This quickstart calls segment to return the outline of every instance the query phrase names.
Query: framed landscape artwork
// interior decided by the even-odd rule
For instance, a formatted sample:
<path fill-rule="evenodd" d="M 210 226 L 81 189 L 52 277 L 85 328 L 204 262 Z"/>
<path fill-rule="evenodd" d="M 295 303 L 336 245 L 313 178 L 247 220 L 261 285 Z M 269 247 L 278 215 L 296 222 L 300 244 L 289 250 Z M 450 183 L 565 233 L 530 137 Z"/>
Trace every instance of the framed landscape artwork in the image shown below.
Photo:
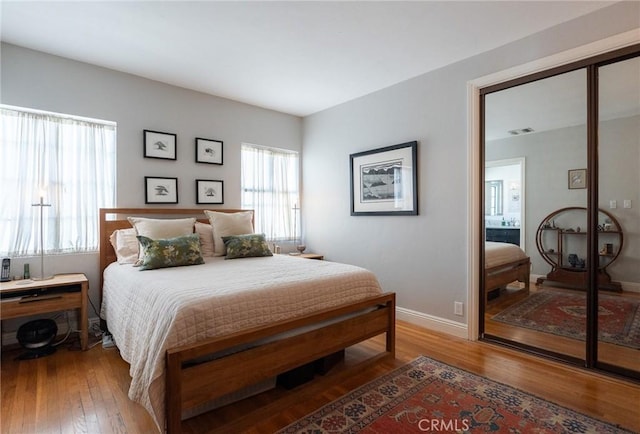
<path fill-rule="evenodd" d="M 349 155 L 350 156 L 351 186 L 351 215 L 418 215 L 417 186 L 417 142 L 414 141 Z"/>

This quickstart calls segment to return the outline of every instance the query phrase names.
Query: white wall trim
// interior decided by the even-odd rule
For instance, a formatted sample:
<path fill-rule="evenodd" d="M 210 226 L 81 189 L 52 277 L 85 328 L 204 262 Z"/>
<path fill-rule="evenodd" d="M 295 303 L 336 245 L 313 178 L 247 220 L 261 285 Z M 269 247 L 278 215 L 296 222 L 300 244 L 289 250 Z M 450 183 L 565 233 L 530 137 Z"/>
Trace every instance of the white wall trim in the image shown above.
<path fill-rule="evenodd" d="M 468 335 L 467 326 L 465 324 L 430 315 L 423 313 L 400 307 L 396 307 L 396 318 L 429 330 L 446 333 L 460 338 L 467 339 Z"/>
<path fill-rule="evenodd" d="M 591 57 L 635 44 L 640 43 L 640 27 L 632 30 L 572 49 L 472 80 L 467 83 L 468 109 L 468 155 L 469 191 L 468 195 L 470 215 L 468 217 L 469 251 L 467 263 L 469 280 L 468 289 L 468 338 L 475 341 L 478 337 L 479 329 L 478 313 L 479 309 L 479 259 L 480 221 L 479 217 L 481 208 L 479 189 L 480 143 L 479 128 L 480 124 L 479 111 L 480 89 L 489 86 Z"/>

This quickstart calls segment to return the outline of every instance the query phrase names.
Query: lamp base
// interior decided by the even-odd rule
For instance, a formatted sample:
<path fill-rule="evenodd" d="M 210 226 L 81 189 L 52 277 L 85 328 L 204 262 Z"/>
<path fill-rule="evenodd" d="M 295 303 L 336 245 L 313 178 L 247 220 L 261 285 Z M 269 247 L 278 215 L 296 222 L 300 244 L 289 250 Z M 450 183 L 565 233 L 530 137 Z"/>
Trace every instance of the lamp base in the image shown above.
<path fill-rule="evenodd" d="M 31 280 L 35 281 L 39 281 L 50 280 L 54 278 L 54 277 L 52 274 L 51 276 L 35 277 L 31 277 Z"/>

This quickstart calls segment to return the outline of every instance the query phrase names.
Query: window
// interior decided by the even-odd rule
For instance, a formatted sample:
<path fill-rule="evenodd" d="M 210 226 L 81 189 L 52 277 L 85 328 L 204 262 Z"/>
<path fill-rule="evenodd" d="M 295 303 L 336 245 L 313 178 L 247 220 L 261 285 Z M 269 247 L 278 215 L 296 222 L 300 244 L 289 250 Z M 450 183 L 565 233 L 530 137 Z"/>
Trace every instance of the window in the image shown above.
<path fill-rule="evenodd" d="M 279 240 L 290 240 L 298 238 L 300 233 L 299 214 L 299 161 L 298 152 L 252 145 L 243 144 L 241 152 L 242 209 L 255 209 L 255 229 L 257 233 L 264 233 L 267 239 L 274 241 Z"/>
<path fill-rule="evenodd" d="M 0 109 L 0 131 L 2 154 L 0 161 L 0 183 L 2 187 L 0 198 L 0 256 L 25 256 L 38 254 L 40 250 L 40 207 L 32 206 L 43 197 L 44 203 L 52 205 L 43 208 L 44 224 L 43 249 L 47 254 L 96 251 L 98 247 L 98 215 L 100 207 L 114 207 L 115 201 L 116 123 L 101 121 L 2 105 Z"/>

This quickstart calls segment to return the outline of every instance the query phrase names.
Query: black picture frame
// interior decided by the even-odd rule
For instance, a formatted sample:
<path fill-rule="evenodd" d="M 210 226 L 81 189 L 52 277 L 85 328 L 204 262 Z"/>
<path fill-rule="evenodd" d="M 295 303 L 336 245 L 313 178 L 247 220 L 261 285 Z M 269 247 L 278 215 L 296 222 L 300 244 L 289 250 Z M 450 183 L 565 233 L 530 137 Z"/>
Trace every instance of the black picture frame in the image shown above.
<path fill-rule="evenodd" d="M 158 177 L 144 176 L 145 184 L 145 204 L 178 204 L 178 178 L 166 177 Z"/>
<path fill-rule="evenodd" d="M 148 130 L 144 129 L 143 132 L 144 158 L 150 158 L 170 160 L 176 160 L 177 158 L 176 148 L 177 142 L 177 134 Z"/>
<path fill-rule="evenodd" d="M 224 182 L 221 180 L 208 180 L 196 179 L 196 204 L 224 204 Z"/>
<path fill-rule="evenodd" d="M 223 141 L 203 138 L 195 138 L 196 156 L 196 162 L 199 163 L 222 165 L 223 163 Z"/>
<path fill-rule="evenodd" d="M 350 156 L 351 216 L 418 215 L 417 150 L 417 141 L 413 141 L 390 146 L 352 154 Z"/>

